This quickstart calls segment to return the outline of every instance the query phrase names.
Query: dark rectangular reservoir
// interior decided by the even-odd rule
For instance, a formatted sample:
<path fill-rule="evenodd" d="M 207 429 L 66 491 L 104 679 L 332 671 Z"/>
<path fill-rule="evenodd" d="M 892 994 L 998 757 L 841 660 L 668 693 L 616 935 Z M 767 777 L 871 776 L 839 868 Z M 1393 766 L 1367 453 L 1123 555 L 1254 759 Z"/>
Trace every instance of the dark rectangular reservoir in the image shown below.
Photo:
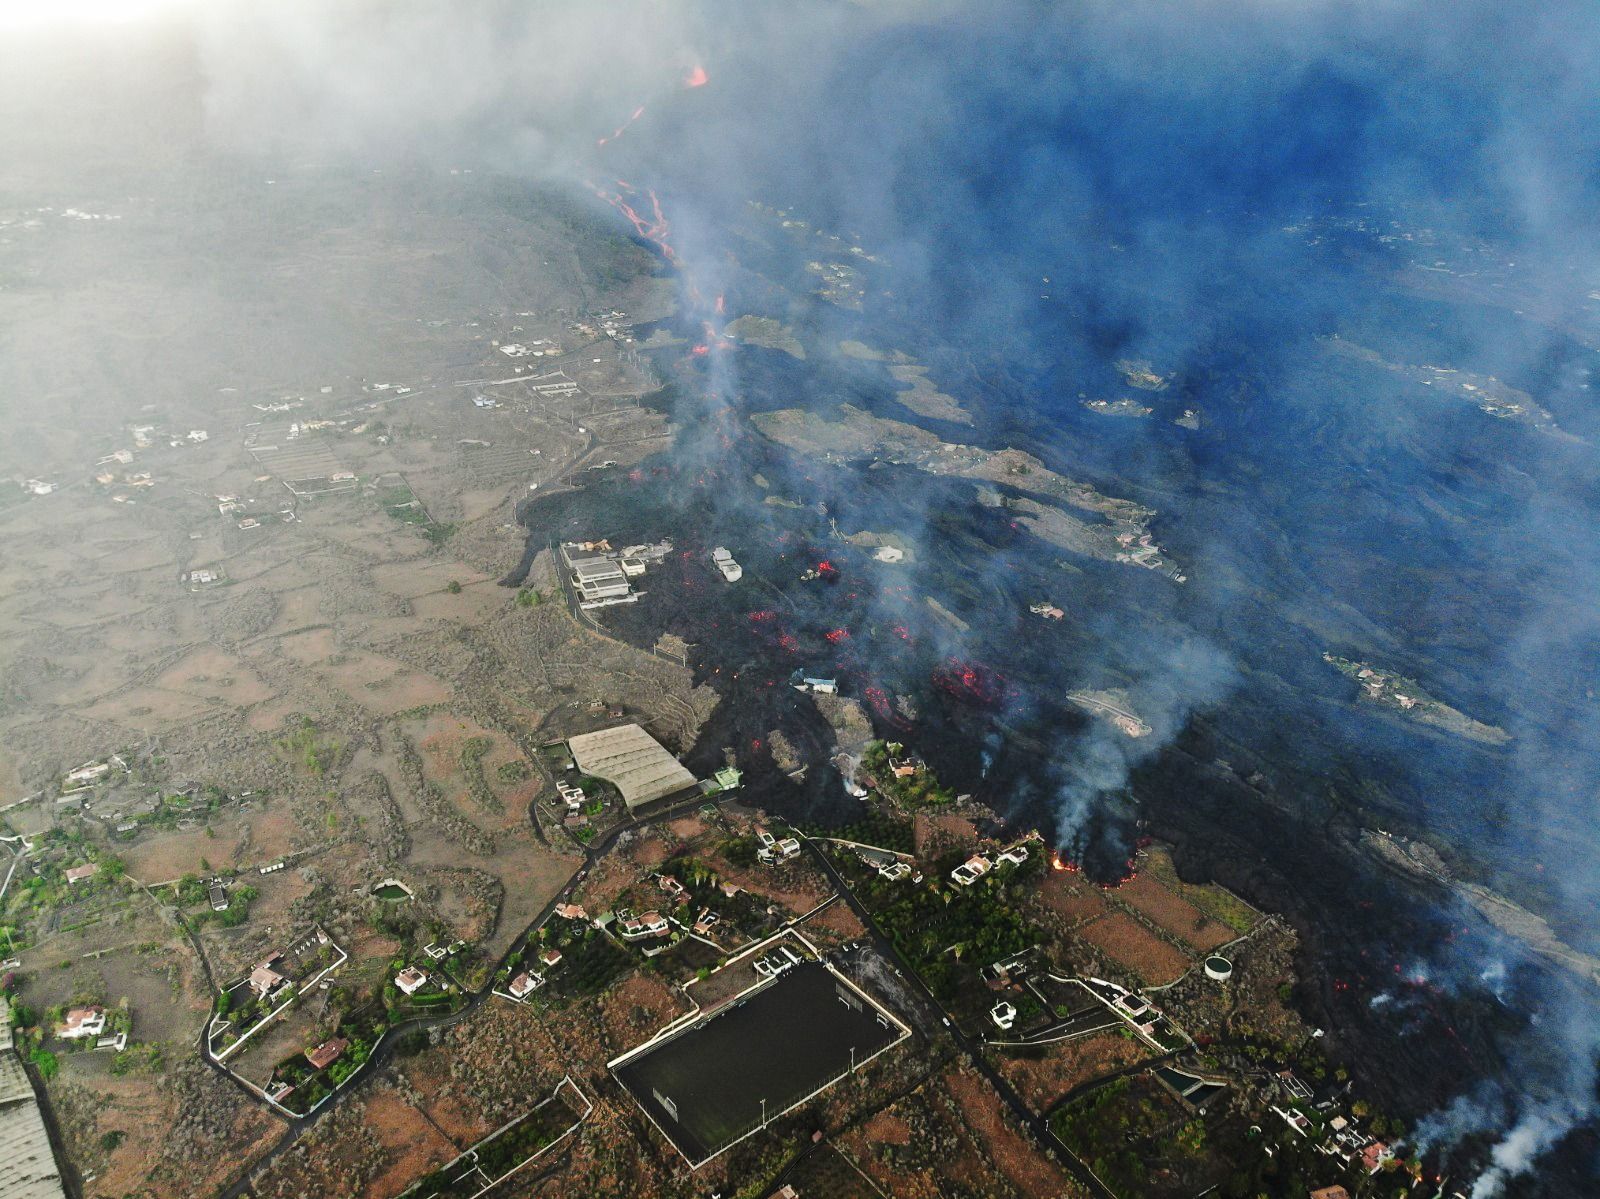
<path fill-rule="evenodd" d="M 903 1035 L 901 1028 L 820 964 L 808 962 L 795 967 L 757 993 L 648 1052 L 615 1068 L 618 1078 L 692 1163 L 701 1163 L 762 1124 L 763 1108 L 769 1121 L 850 1070 L 853 1061 L 858 1065 Z"/>

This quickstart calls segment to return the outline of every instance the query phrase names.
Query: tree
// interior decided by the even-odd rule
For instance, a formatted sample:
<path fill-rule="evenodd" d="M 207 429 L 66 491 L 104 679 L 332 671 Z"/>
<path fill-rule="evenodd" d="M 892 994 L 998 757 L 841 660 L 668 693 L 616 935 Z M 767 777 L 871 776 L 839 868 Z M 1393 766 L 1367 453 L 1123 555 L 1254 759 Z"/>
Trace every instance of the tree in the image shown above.
<path fill-rule="evenodd" d="M 462 590 L 462 584 L 458 581 L 453 579 L 446 585 L 446 590 L 451 594 L 460 594 Z"/>

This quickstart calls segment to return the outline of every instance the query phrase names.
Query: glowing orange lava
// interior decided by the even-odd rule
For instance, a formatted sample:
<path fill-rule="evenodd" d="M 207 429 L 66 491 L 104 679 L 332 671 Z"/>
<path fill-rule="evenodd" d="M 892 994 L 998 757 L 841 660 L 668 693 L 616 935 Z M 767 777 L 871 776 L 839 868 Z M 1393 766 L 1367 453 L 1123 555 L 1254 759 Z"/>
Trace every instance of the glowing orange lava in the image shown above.
<path fill-rule="evenodd" d="M 684 84 L 685 88 L 698 88 L 708 83 L 709 77 L 703 66 L 696 65 L 685 79 Z"/>
<path fill-rule="evenodd" d="M 680 265 L 677 253 L 667 241 L 670 226 L 654 189 L 645 192 L 650 204 L 650 216 L 642 216 L 624 196 L 636 194 L 635 189 L 624 181 L 615 180 L 618 190 L 606 189 L 589 182 L 590 189 L 600 198 L 619 210 L 631 223 L 641 238 L 657 246 L 664 258 L 675 266 Z"/>
<path fill-rule="evenodd" d="M 598 138 L 596 142 L 596 146 L 604 146 L 622 136 L 632 124 L 636 122 L 645 112 L 645 105 L 640 104 L 633 112 L 629 118 L 609 135 Z"/>

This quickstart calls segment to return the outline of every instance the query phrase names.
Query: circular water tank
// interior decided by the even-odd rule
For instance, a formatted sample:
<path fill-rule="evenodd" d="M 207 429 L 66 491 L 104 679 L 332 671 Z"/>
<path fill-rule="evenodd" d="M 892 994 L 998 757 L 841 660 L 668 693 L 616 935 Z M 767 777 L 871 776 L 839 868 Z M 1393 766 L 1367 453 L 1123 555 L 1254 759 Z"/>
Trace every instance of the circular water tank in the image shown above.
<path fill-rule="evenodd" d="M 1220 956 L 1213 955 L 1206 958 L 1203 967 L 1206 977 L 1215 981 L 1226 981 L 1231 977 L 1233 969 L 1231 962 L 1227 959 Z"/>

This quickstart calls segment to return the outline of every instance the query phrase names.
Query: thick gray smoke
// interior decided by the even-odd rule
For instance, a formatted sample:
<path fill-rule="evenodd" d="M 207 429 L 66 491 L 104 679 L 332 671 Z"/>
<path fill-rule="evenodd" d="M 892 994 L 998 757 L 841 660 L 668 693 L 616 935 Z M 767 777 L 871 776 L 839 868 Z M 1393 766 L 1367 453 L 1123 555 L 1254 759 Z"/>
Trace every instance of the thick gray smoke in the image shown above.
<path fill-rule="evenodd" d="M 1337 390 L 1306 382 L 1308 335 L 1341 328 L 1344 313 L 1372 309 L 1362 280 L 1330 271 L 1301 283 L 1283 230 L 1312 226 L 1403 262 L 1475 249 L 1477 276 L 1437 275 L 1441 293 L 1480 300 L 1452 364 L 1544 386 L 1573 424 L 1589 384 L 1581 347 L 1599 346 L 1594 178 L 1600 33 L 1589 6 L 1567 2 L 1516 11 L 1492 4 L 1212 3 L 823 5 L 805 10 L 699 5 L 392 7 L 254 6 L 211 12 L 202 42 L 213 135 L 237 150 L 483 165 L 583 186 L 601 172 L 660 190 L 683 264 L 685 312 L 708 314 L 710 297 L 738 285 L 728 224 L 749 198 L 791 206 L 819 227 L 848 231 L 885 262 L 882 283 L 908 317 L 1037 362 L 1061 326 L 1040 324 L 1039 280 L 1050 276 L 1113 352 L 1213 376 L 1235 361 L 1253 383 L 1226 435 L 1252 443 L 1253 469 L 1276 481 L 1297 476 L 1331 424 L 1363 447 L 1350 468 L 1383 477 L 1401 503 L 1447 512 L 1419 529 L 1352 491 L 1341 560 L 1317 549 L 1311 531 L 1343 497 L 1274 485 L 1259 507 L 1213 505 L 1210 535 L 1189 545 L 1195 582 L 1163 605 L 1274 638 L 1281 622 L 1409 659 L 1442 644 L 1446 679 L 1513 733 L 1512 768 L 1491 777 L 1439 750 L 1411 762 L 1423 825 L 1436 816 L 1504 862 L 1561 861 L 1543 897 L 1568 914 L 1592 911 L 1600 886 L 1593 847 L 1597 730 L 1591 697 L 1560 682 L 1571 663 L 1595 669 L 1600 563 L 1590 536 L 1597 481 L 1588 427 L 1479 447 L 1472 439 L 1499 431 L 1448 420 L 1371 374 Z M 1079 665 L 1125 689 L 1153 731 L 1132 739 L 1097 721 L 1062 742 L 1032 784 L 1055 798 L 1059 837 L 1068 845 L 1125 793 L 1131 772 L 1259 667 L 1224 629 L 1154 637 L 1146 617 L 1099 621 L 1099 658 Z M 1592 1000 L 1575 988 L 1564 1019 L 1533 1031 L 1567 1044 L 1570 1073 L 1527 1087 L 1528 1063 L 1429 1121 L 1424 1144 L 1502 1128 L 1475 1195 L 1496 1193 L 1590 1110 L 1595 1022 Z M 738 360 L 714 355 L 705 376 L 705 429 L 739 406 Z M 1204 462 L 1144 474 L 1163 508 L 1204 499 Z M 1498 959 L 1465 960 L 1455 948 L 1432 956 L 1428 971 L 1472 986 Z M 1466 586 L 1443 565 L 1411 568 L 1412 546 L 1457 539 Z M 1452 496 L 1451 462 L 1501 496 L 1498 511 Z M 1453 811 L 1461 793 L 1504 787 L 1504 818 Z M 1264 563 L 1279 573 L 1282 607 L 1263 618 L 1251 588 Z M 718 455 L 716 437 L 689 433 L 678 452 L 695 468 Z M 933 512 L 900 521 L 920 550 L 938 535 Z M 712 97 L 684 97 L 682 83 L 697 64 L 711 72 Z M 924 634 L 959 656 L 965 639 L 933 621 Z M 1384 574 L 1350 565 L 1362 555 L 1384 561 Z M 1156 454 L 1131 441 L 1124 460 Z"/>
<path fill-rule="evenodd" d="M 1561 933 L 1598 950 L 1600 725 L 1593 688 L 1600 661 L 1600 550 L 1592 533 L 1600 481 L 1591 372 L 1600 369 L 1600 19 L 1592 4 L 1314 0 L 1080 2 L 739 4 L 286 3 L 204 5 L 192 48 L 209 142 L 242 158 L 431 170 L 466 167 L 643 202 L 649 188 L 662 199 L 690 318 L 714 320 L 713 298 L 745 283 L 733 226 L 750 199 L 792 208 L 815 226 L 848 234 L 882 261 L 872 280 L 896 328 L 955 346 L 933 380 L 948 389 L 1014 368 L 1038 390 L 1024 421 L 944 435 L 1006 445 L 1017 428 L 1051 464 L 1159 508 L 1192 582 L 1159 590 L 1130 577 L 1126 612 L 1107 586 L 1092 637 L 1064 685 L 1123 689 L 1152 731 L 1132 739 L 1099 721 L 1060 737 L 1028 785 L 1053 799 L 1060 841 L 1071 845 L 1126 794 L 1131 773 L 1183 733 L 1193 714 L 1252 690 L 1294 713 L 1281 741 L 1325 767 L 1372 764 L 1416 829 L 1440 829 L 1484 877 L 1554 911 Z M 1495 1194 L 1592 1114 L 1598 1017 L 1591 989 L 1575 983 L 1536 1013 L 1522 1043 L 1507 1046 L 1505 1076 L 1458 1100 L 1417 1134 L 1424 1147 L 1493 1138 L 1473 1199 Z M 1327 644 L 1429 669 L 1429 686 L 1513 735 L 1500 758 L 1444 739 L 1400 741 L 1333 703 L 1311 704 Z M 1077 395 L 1105 384 L 1104 361 L 1148 357 L 1205 413 L 1200 435 L 1176 447 L 1137 423 L 1084 435 Z M 1553 413 L 1556 430 L 1532 432 L 1404 384 L 1398 370 L 1434 364 L 1513 382 Z M 716 462 L 726 422 L 742 412 L 738 354 L 709 355 L 699 410 L 677 452 L 689 469 Z M 1516 950 L 1487 942 L 1427 952 L 1425 969 L 1448 984 L 1526 1001 L 1504 977 Z M 898 527 L 926 562 L 945 528 L 934 509 L 901 513 Z M 1327 362 L 1329 333 L 1383 348 L 1389 367 Z M 956 658 L 971 639 L 933 620 L 918 632 Z M 999 555 L 972 587 L 998 594 L 1011 564 Z M 846 315 L 807 313 L 834 343 L 854 328 Z M 594 199 L 597 218 L 633 226 Z"/>

